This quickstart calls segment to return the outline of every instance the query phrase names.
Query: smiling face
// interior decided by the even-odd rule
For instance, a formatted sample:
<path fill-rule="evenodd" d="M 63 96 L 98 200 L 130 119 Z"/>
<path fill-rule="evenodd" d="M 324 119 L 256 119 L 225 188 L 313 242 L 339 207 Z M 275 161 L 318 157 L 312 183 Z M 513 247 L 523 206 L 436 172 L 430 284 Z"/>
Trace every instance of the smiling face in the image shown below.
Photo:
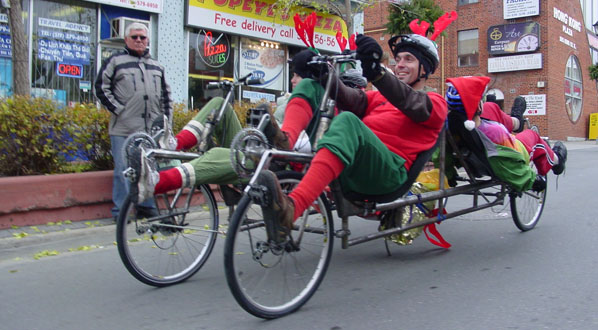
<path fill-rule="evenodd" d="M 137 29 L 135 30 L 131 30 L 128 36 L 125 37 L 125 43 L 128 48 L 135 52 L 139 55 L 142 55 L 145 51 L 148 45 L 147 31 L 143 29 Z"/>
<path fill-rule="evenodd" d="M 418 74 L 420 66 L 419 60 L 412 54 L 408 52 L 398 52 L 395 57 L 396 65 L 394 70 L 396 75 L 398 79 L 405 83 L 410 85 L 419 77 Z M 414 85 L 417 85 L 424 80 L 420 80 L 420 81 Z M 425 73 L 422 66 L 422 70 L 421 74 Z"/>

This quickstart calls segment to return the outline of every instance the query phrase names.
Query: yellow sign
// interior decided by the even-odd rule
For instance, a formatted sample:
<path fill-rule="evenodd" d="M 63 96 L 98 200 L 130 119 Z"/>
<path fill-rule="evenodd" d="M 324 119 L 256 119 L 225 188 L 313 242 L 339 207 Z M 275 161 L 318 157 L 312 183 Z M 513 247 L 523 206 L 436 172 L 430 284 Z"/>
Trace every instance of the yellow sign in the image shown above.
<path fill-rule="evenodd" d="M 598 139 L 598 113 L 591 113 L 589 119 L 589 130 L 588 139 L 592 140 L 593 139 Z"/>
<path fill-rule="evenodd" d="M 295 7 L 281 14 L 277 14 L 274 6 L 276 2 L 271 0 L 190 0 L 187 12 L 187 25 L 231 33 L 290 44 L 304 45 L 294 29 L 294 21 L 293 16 L 298 12 L 302 19 L 315 10 L 303 7 Z M 317 17 L 314 36 L 315 48 L 338 52 L 340 49 L 335 38 L 337 31 L 341 31 L 345 37 L 348 37 L 346 24 L 339 16 L 317 12 Z"/>

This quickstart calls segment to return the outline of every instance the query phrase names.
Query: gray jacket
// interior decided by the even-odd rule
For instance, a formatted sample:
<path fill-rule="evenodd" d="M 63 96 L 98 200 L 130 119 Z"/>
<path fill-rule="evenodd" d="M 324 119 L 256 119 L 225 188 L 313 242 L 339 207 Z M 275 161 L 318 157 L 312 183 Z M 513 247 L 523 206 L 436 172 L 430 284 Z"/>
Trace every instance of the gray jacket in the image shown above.
<path fill-rule="evenodd" d="M 170 116 L 172 112 L 172 102 L 170 92 L 170 88 L 166 82 L 163 67 L 149 56 L 148 50 L 142 56 L 137 55 L 126 47 L 124 52 L 112 56 L 103 64 L 95 83 L 95 95 L 99 100 L 112 114 L 109 129 L 109 135 L 126 136 L 138 131 L 149 132 L 153 121 L 163 114 Z"/>

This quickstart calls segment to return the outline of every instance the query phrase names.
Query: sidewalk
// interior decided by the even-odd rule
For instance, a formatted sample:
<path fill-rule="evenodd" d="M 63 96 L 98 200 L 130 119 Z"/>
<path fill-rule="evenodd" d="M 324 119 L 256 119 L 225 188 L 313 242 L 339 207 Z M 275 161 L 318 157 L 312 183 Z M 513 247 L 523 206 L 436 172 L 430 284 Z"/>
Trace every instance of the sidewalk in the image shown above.
<path fill-rule="evenodd" d="M 0 251 L 34 245 L 45 244 L 54 240 L 61 240 L 76 236 L 85 236 L 108 232 L 115 233 L 116 226 L 111 218 L 87 221 L 48 223 L 48 224 L 36 226 L 27 226 L 0 230 Z M 588 149 L 594 149 L 598 150 L 598 145 L 596 141 L 564 141 L 569 151 Z M 221 222 L 226 222 L 227 209 L 219 208 Z M 100 242 L 89 241 L 90 244 L 96 244 Z"/>

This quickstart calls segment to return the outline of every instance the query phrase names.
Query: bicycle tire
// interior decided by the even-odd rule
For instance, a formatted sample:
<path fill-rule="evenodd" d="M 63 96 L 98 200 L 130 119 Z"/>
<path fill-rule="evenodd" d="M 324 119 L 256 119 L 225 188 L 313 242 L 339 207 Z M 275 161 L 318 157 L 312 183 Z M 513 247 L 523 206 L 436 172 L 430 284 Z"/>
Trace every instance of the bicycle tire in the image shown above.
<path fill-rule="evenodd" d="M 540 133 L 539 128 L 535 125 L 531 125 L 530 129 L 535 132 L 539 135 L 540 135 Z"/>
<path fill-rule="evenodd" d="M 155 196 L 154 203 L 160 215 L 156 217 L 138 219 L 133 204 L 127 196 L 119 214 L 116 233 L 117 245 L 120 257 L 127 270 L 137 279 L 143 283 L 158 287 L 168 286 L 182 282 L 194 275 L 206 262 L 212 251 L 217 237 L 219 220 L 217 205 L 213 194 L 208 185 L 201 185 L 196 188 L 184 188 L 177 190 L 175 194 L 161 194 Z"/>
<path fill-rule="evenodd" d="M 331 258 L 334 234 L 332 213 L 325 195 L 323 193 L 304 215 L 295 222 L 295 229 L 291 234 L 299 246 L 298 251 L 289 252 L 284 249 L 277 249 L 268 245 L 260 205 L 255 205 L 246 193 L 242 198 L 232 218 L 225 242 L 224 258 L 226 279 L 232 294 L 243 309 L 255 316 L 267 319 L 277 318 L 296 311 L 308 301 L 322 282 Z M 302 176 L 300 173 L 283 172 L 278 174 L 282 188 L 296 185 Z"/>
<path fill-rule="evenodd" d="M 548 186 L 541 192 L 535 192 L 531 190 L 523 192 L 512 192 L 509 194 L 511 211 L 512 217 L 515 224 L 518 229 L 524 232 L 533 229 L 539 221 L 541 215 L 543 211 L 545 203 Z M 531 166 L 535 171 L 535 166 L 533 166 L 533 162 L 530 162 Z"/>

